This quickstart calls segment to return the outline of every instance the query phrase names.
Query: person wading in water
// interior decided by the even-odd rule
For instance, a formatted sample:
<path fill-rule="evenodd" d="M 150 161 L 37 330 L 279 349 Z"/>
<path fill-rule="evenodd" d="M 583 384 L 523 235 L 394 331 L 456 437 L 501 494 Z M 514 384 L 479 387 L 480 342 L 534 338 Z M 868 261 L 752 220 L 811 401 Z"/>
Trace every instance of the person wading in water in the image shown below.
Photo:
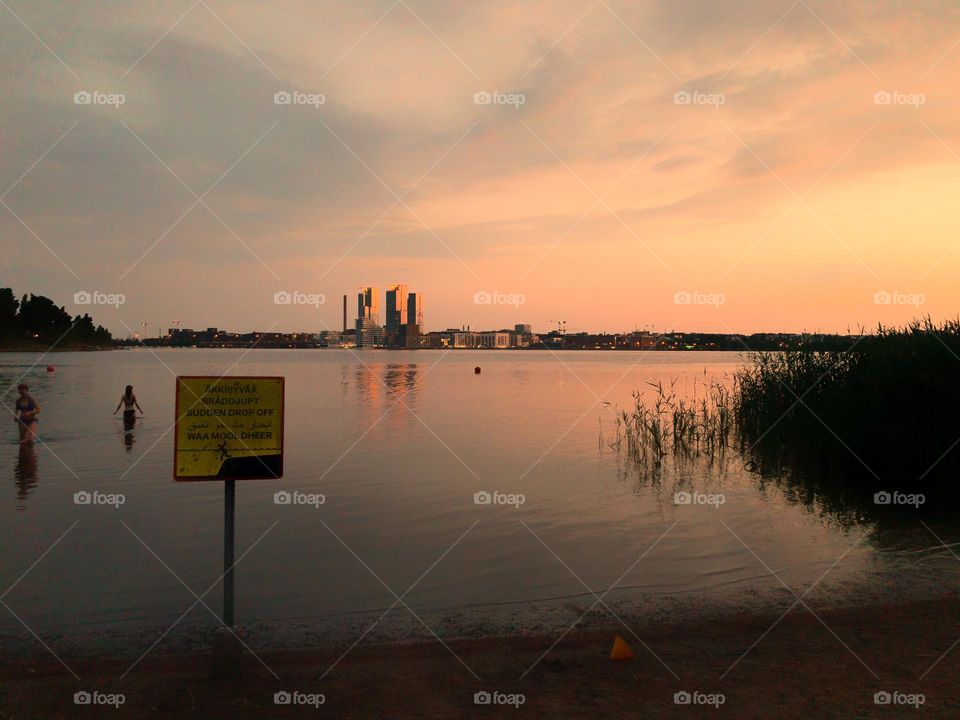
<path fill-rule="evenodd" d="M 139 405 L 136 397 L 133 391 L 133 385 L 127 385 L 118 405 L 113 414 L 116 414 L 120 409 L 122 405 L 124 409 L 123 415 L 124 429 L 132 429 L 135 423 L 136 415 L 135 409 L 140 411 L 143 415 L 143 410 Z"/>
<path fill-rule="evenodd" d="M 37 414 L 41 411 L 39 404 L 28 393 L 29 387 L 25 384 L 19 384 L 18 389 L 20 395 L 15 404 L 15 415 L 19 430 L 20 445 L 31 445 L 36 437 L 38 422 Z"/>

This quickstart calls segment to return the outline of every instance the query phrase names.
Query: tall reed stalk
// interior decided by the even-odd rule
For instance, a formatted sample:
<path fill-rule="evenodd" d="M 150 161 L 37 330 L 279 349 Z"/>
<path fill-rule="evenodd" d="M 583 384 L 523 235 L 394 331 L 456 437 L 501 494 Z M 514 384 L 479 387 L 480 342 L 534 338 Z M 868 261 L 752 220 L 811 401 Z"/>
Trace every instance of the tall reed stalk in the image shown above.
<path fill-rule="evenodd" d="M 632 408 L 619 410 L 616 417 L 613 438 L 606 444 L 642 467 L 659 468 L 668 456 L 687 459 L 706 456 L 711 459 L 725 451 L 733 439 L 734 419 L 731 390 L 719 381 L 696 383 L 691 397 L 678 396 L 676 378 L 667 385 L 660 381 L 647 383 L 654 391 L 649 398 L 639 391 L 634 391 Z"/>

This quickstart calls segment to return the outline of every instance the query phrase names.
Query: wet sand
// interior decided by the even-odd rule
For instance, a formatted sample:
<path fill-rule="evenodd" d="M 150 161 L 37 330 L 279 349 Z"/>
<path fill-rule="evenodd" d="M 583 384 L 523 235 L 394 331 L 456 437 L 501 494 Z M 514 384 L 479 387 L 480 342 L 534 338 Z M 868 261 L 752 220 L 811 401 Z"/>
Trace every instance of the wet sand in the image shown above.
<path fill-rule="evenodd" d="M 800 605 L 777 622 L 783 613 L 730 612 L 685 623 L 651 624 L 639 616 L 622 617 L 642 642 L 610 615 L 607 630 L 573 630 L 551 649 L 562 633 L 522 636 L 385 644 L 347 642 L 310 650 L 256 652 L 260 660 L 242 649 L 238 676 L 212 654 L 162 655 L 158 646 L 120 682 L 130 659 L 63 657 L 81 679 L 77 680 L 38 644 L 36 657 L 4 664 L 0 673 L 0 718 L 250 718 L 313 717 L 362 718 L 450 718 L 516 714 L 554 718 L 648 718 L 702 716 L 749 718 L 874 718 L 914 716 L 910 706 L 874 704 L 874 692 L 883 691 L 925 695 L 917 717 L 954 718 L 960 715 L 960 693 L 956 681 L 960 665 L 960 598 L 952 593 L 933 599 L 880 603 L 855 607 L 813 608 L 819 618 Z M 121 708 L 74 705 L 73 694 L 80 690 L 125 694 Z M 474 693 L 484 691 L 524 695 L 521 707 L 474 705 Z M 324 695 L 320 706 L 275 706 L 274 692 L 285 691 Z M 676 705 L 675 692 L 723 693 L 720 707 Z M 624 635 L 636 654 L 631 661 L 614 662 L 608 659 L 614 633 Z"/>

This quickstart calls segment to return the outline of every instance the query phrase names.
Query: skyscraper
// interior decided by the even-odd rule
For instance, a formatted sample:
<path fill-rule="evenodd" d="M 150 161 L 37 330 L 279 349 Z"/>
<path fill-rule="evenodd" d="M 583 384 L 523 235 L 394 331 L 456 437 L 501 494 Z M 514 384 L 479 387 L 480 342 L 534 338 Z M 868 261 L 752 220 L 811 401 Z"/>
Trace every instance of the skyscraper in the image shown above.
<path fill-rule="evenodd" d="M 361 287 L 358 296 L 358 320 L 363 319 L 371 319 L 375 322 L 379 322 L 378 315 L 379 311 L 377 299 L 377 289 L 374 287 Z"/>
<path fill-rule="evenodd" d="M 358 347 L 371 347 L 383 344 L 384 338 L 383 328 L 379 324 L 377 296 L 377 291 L 375 287 L 361 287 L 358 296 L 358 314 L 355 327 L 356 331 L 355 342 Z"/>
<path fill-rule="evenodd" d="M 423 294 L 418 292 L 413 293 L 409 293 L 407 297 L 407 320 L 403 337 L 403 346 L 409 349 L 417 348 L 422 346 L 423 318 L 423 312 L 422 308 L 423 298 Z"/>
<path fill-rule="evenodd" d="M 406 284 L 397 284 L 387 287 L 386 298 L 386 335 L 395 337 L 399 335 L 401 327 L 407 324 L 407 306 L 408 300 Z"/>
<path fill-rule="evenodd" d="M 422 329 L 423 321 L 423 311 L 422 307 L 423 301 L 423 293 L 419 292 L 410 292 L 407 297 L 407 324 L 416 326 Z"/>

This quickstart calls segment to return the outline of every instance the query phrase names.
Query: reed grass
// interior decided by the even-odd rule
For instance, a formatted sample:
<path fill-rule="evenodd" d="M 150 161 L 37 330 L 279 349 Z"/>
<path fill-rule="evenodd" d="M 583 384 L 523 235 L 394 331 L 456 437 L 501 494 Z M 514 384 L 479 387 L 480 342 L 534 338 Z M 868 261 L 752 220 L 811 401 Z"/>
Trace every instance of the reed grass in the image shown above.
<path fill-rule="evenodd" d="M 734 418 L 731 390 L 719 381 L 705 381 L 696 383 L 691 397 L 678 396 L 676 378 L 666 385 L 659 381 L 647 383 L 654 390 L 649 397 L 638 391 L 634 391 L 632 408 L 618 410 L 615 420 L 614 435 L 607 444 L 640 466 L 648 468 L 659 468 L 668 457 L 689 459 L 705 457 L 709 461 L 713 461 L 726 450 L 733 436 Z M 602 430 L 600 440 L 603 444 Z"/>
<path fill-rule="evenodd" d="M 862 488 L 912 490 L 954 484 L 960 473 L 960 319 L 936 324 L 926 317 L 899 328 L 883 328 L 851 340 L 851 347 L 844 351 L 826 351 L 816 348 L 748 354 L 746 363 L 732 377 L 695 383 L 694 393 L 678 394 L 677 381 L 648 383 L 651 393 L 634 392 L 632 408 L 618 410 L 612 437 L 605 439 L 601 428 L 600 441 L 645 470 L 662 468 L 665 462 L 698 460 L 711 464 L 733 450 L 741 457 L 747 468 L 768 476 L 798 468 L 815 469 L 820 479 L 836 473 L 861 484 Z"/>
<path fill-rule="evenodd" d="M 793 351 L 752 354 L 736 375 L 737 391 L 733 399 L 735 422 L 744 451 L 756 465 L 775 468 L 789 462 L 832 467 L 845 474 L 868 479 L 876 487 L 907 489 L 932 486 L 945 480 L 956 480 L 960 464 L 960 320 L 935 324 L 927 317 L 898 328 L 879 327 L 876 333 L 859 337 L 846 352 Z"/>

